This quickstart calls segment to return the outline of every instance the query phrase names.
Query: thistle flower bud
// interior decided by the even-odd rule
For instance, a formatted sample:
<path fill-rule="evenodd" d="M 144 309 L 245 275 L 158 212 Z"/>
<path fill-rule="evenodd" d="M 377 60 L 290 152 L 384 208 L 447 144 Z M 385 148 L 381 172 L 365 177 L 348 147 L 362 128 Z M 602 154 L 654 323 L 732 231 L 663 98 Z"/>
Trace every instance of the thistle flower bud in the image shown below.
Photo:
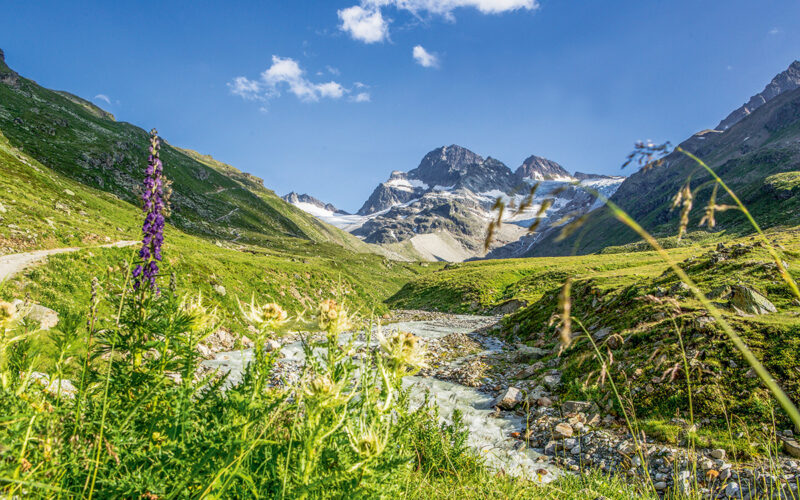
<path fill-rule="evenodd" d="M 319 304 L 316 319 L 319 328 L 331 334 L 337 334 L 351 327 L 351 322 L 347 311 L 342 305 L 331 299 L 326 299 Z"/>
<path fill-rule="evenodd" d="M 181 310 L 192 318 L 190 328 L 196 332 L 203 332 L 211 330 L 217 325 L 218 317 L 216 308 L 210 309 L 203 304 L 202 294 L 200 293 L 195 299 L 191 300 L 185 298 L 181 305 Z"/>
<path fill-rule="evenodd" d="M 241 313 L 245 320 L 257 330 L 263 332 L 271 328 L 274 328 L 286 322 L 288 318 L 286 311 L 279 305 L 275 303 L 268 303 L 261 305 L 257 304 L 253 295 L 250 303 L 242 304 L 237 297 L 237 302 Z"/>
<path fill-rule="evenodd" d="M 364 460 L 380 455 L 385 449 L 388 439 L 388 432 L 382 432 L 373 425 L 367 425 L 361 420 L 356 431 L 349 428 L 346 429 L 351 448 Z"/>
<path fill-rule="evenodd" d="M 419 338 L 410 333 L 399 331 L 387 339 L 379 331 L 377 335 L 386 364 L 391 369 L 400 377 L 412 374 L 427 366 L 425 358 L 425 347 L 419 342 Z"/>
<path fill-rule="evenodd" d="M 303 393 L 308 403 L 317 407 L 327 407 L 329 408 L 339 406 L 349 401 L 351 395 L 344 393 L 344 381 L 336 383 L 326 374 L 320 374 L 315 377 L 303 385 Z"/>

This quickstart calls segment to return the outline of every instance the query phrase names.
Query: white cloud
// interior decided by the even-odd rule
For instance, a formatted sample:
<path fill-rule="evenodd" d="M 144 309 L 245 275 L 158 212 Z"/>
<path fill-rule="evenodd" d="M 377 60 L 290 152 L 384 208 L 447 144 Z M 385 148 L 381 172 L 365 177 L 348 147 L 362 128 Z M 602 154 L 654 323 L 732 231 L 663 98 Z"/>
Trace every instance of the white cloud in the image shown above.
<path fill-rule="evenodd" d="M 389 22 L 383 17 L 383 9 L 387 7 L 393 7 L 398 10 L 405 10 L 416 16 L 420 16 L 425 14 L 443 16 L 446 20 L 455 21 L 453 11 L 459 8 L 473 8 L 484 14 L 497 14 L 519 10 L 535 10 L 539 8 L 538 0 L 360 0 L 360 4 L 347 8 L 339 10 L 338 15 L 341 22 L 340 29 L 350 34 L 352 38 L 368 43 L 380 42 L 389 38 Z"/>
<path fill-rule="evenodd" d="M 423 47 L 420 45 L 418 45 L 413 48 L 412 53 L 414 60 L 420 65 L 427 68 L 434 67 L 438 67 L 439 61 L 437 55 L 429 52 Z"/>
<path fill-rule="evenodd" d="M 782 31 L 781 29 L 777 27 L 774 27 L 767 33 L 771 35 L 776 35 L 782 33 Z"/>
<path fill-rule="evenodd" d="M 354 82 L 354 87 L 360 89 L 365 88 L 369 88 L 369 86 L 359 81 L 355 81 L 357 82 Z"/>
<path fill-rule="evenodd" d="M 261 100 L 264 98 L 260 95 L 261 85 L 258 81 L 250 80 L 242 75 L 227 84 L 233 94 L 241 97 L 247 100 Z"/>
<path fill-rule="evenodd" d="M 372 43 L 381 42 L 388 38 L 388 23 L 383 17 L 379 7 L 372 7 L 366 8 L 358 5 L 343 9 L 337 11 L 338 16 L 341 21 L 340 29 L 347 32 L 355 39 L 367 43 Z"/>
<path fill-rule="evenodd" d="M 324 98 L 338 100 L 351 91 L 336 81 L 316 83 L 311 81 L 305 76 L 305 72 L 294 59 L 281 57 L 273 55 L 271 65 L 261 73 L 260 78 L 254 80 L 240 75 L 227 84 L 232 94 L 237 95 L 246 100 L 266 101 L 280 96 L 282 91 L 287 89 L 292 94 L 300 100 L 306 102 L 316 102 Z M 265 107 L 261 106 L 262 111 L 265 111 Z"/>
<path fill-rule="evenodd" d="M 109 97 L 107 95 L 103 94 L 96 94 L 98 95 L 94 96 L 94 99 L 103 101 L 107 103 L 109 105 L 111 105 L 111 101 Z"/>
<path fill-rule="evenodd" d="M 335 76 L 341 75 L 340 74 L 340 70 L 337 68 L 327 65 L 326 68 L 327 71 L 331 74 Z"/>
<path fill-rule="evenodd" d="M 331 81 L 331 82 L 316 85 L 316 89 L 321 97 L 327 97 L 335 99 L 341 98 L 346 92 L 344 88 L 339 83 Z"/>
<path fill-rule="evenodd" d="M 361 92 L 349 98 L 352 102 L 361 103 L 371 102 L 371 97 L 369 93 L 365 92 Z"/>

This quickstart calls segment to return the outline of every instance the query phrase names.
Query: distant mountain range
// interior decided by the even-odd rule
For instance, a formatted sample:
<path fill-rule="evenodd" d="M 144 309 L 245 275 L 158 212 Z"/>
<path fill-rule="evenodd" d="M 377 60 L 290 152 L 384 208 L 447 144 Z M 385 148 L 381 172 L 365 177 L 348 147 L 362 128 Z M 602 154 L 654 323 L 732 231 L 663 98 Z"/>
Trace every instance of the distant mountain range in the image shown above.
<path fill-rule="evenodd" d="M 672 198 L 690 175 L 692 188 L 696 188 L 695 206 L 700 208 L 712 193 L 707 173 L 698 170 L 696 164 L 680 153 L 672 153 L 661 167 L 635 173 L 629 178 L 569 172 L 553 160 L 531 155 L 514 171 L 493 157 L 485 158 L 461 146 L 453 145 L 434 149 L 413 170 L 392 172 L 387 181 L 378 185 L 356 215 L 314 214 L 364 240 L 420 258 L 456 261 L 477 258 L 497 258 L 594 252 L 609 246 L 630 243 L 638 238 L 615 220 L 590 191 L 609 197 L 657 235 L 675 234 L 677 213 L 670 210 Z M 680 145 L 708 162 L 745 200 L 762 225 L 800 223 L 797 190 L 777 193 L 787 180 L 774 176 L 800 171 L 800 62 L 795 61 L 749 101 L 722 120 L 716 129 L 699 132 Z M 519 200 L 531 184 L 540 183 L 534 203 L 526 212 L 506 220 L 489 253 L 484 256 L 483 243 L 495 199 Z M 718 226 L 712 230 L 748 231 L 740 214 L 730 211 L 717 214 Z M 559 242 L 557 228 L 579 217 L 586 221 L 577 235 Z M 535 233 L 527 232 L 541 203 L 547 197 L 555 198 Z M 703 211 L 696 210 L 691 220 L 695 229 Z M 779 198 L 786 211 L 774 206 Z M 723 197 L 718 202 L 731 203 Z"/>
<path fill-rule="evenodd" d="M 332 224 L 351 232 L 369 243 L 378 244 L 407 255 L 434 260 L 460 261 L 484 256 L 484 241 L 488 224 L 493 217 L 492 206 L 499 197 L 507 201 L 521 200 L 535 183 L 540 184 L 534 204 L 528 210 L 508 220 L 496 237 L 490 257 L 513 257 L 526 248 L 531 237 L 527 228 L 534 222 L 539 206 L 545 197 L 555 192 L 555 203 L 544 215 L 545 221 L 554 221 L 569 215 L 568 219 L 579 216 L 595 207 L 596 198 L 573 183 L 579 182 L 610 196 L 625 178 L 578 173 L 573 176 L 555 161 L 531 155 L 514 171 L 495 158 L 485 158 L 461 146 L 451 145 L 438 148 L 425 155 L 417 167 L 407 172 L 393 171 L 388 180 L 378 185 L 354 217 L 338 214 L 330 207 L 321 212 L 326 204 L 310 197 L 304 201 L 290 193 L 284 199 Z"/>

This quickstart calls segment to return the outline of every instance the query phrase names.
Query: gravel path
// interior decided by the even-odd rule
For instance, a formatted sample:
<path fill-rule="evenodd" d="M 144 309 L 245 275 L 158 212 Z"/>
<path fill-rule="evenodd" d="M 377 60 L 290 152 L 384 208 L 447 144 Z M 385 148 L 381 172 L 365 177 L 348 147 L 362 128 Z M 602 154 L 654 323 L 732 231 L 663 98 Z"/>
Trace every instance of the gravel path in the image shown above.
<path fill-rule="evenodd" d="M 141 243 L 138 241 L 121 241 L 103 245 L 96 247 L 74 247 L 43 250 L 0 256 L 0 283 L 12 277 L 16 274 L 52 255 L 75 252 L 87 248 L 119 248 L 132 246 Z"/>

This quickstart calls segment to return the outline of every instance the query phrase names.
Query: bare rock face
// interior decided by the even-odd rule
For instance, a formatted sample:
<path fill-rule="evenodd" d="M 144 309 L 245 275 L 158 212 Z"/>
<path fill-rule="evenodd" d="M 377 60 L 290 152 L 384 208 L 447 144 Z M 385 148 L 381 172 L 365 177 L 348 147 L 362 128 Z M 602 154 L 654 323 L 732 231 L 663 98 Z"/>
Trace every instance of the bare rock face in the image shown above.
<path fill-rule="evenodd" d="M 747 314 L 765 314 L 777 312 L 776 307 L 764 296 L 758 292 L 750 288 L 743 285 L 736 285 L 732 287 L 730 303 L 733 307 Z"/>
<path fill-rule="evenodd" d="M 752 96 L 748 102 L 739 108 L 735 110 L 717 125 L 717 130 L 726 130 L 739 121 L 770 100 L 782 93 L 793 90 L 800 87 L 800 61 L 794 61 L 787 70 L 775 76 L 762 92 Z"/>
<path fill-rule="evenodd" d="M 9 68 L 5 63 L 4 52 L 0 48 L 0 83 L 8 85 L 14 87 L 18 84 L 19 75 L 14 71 Z"/>

